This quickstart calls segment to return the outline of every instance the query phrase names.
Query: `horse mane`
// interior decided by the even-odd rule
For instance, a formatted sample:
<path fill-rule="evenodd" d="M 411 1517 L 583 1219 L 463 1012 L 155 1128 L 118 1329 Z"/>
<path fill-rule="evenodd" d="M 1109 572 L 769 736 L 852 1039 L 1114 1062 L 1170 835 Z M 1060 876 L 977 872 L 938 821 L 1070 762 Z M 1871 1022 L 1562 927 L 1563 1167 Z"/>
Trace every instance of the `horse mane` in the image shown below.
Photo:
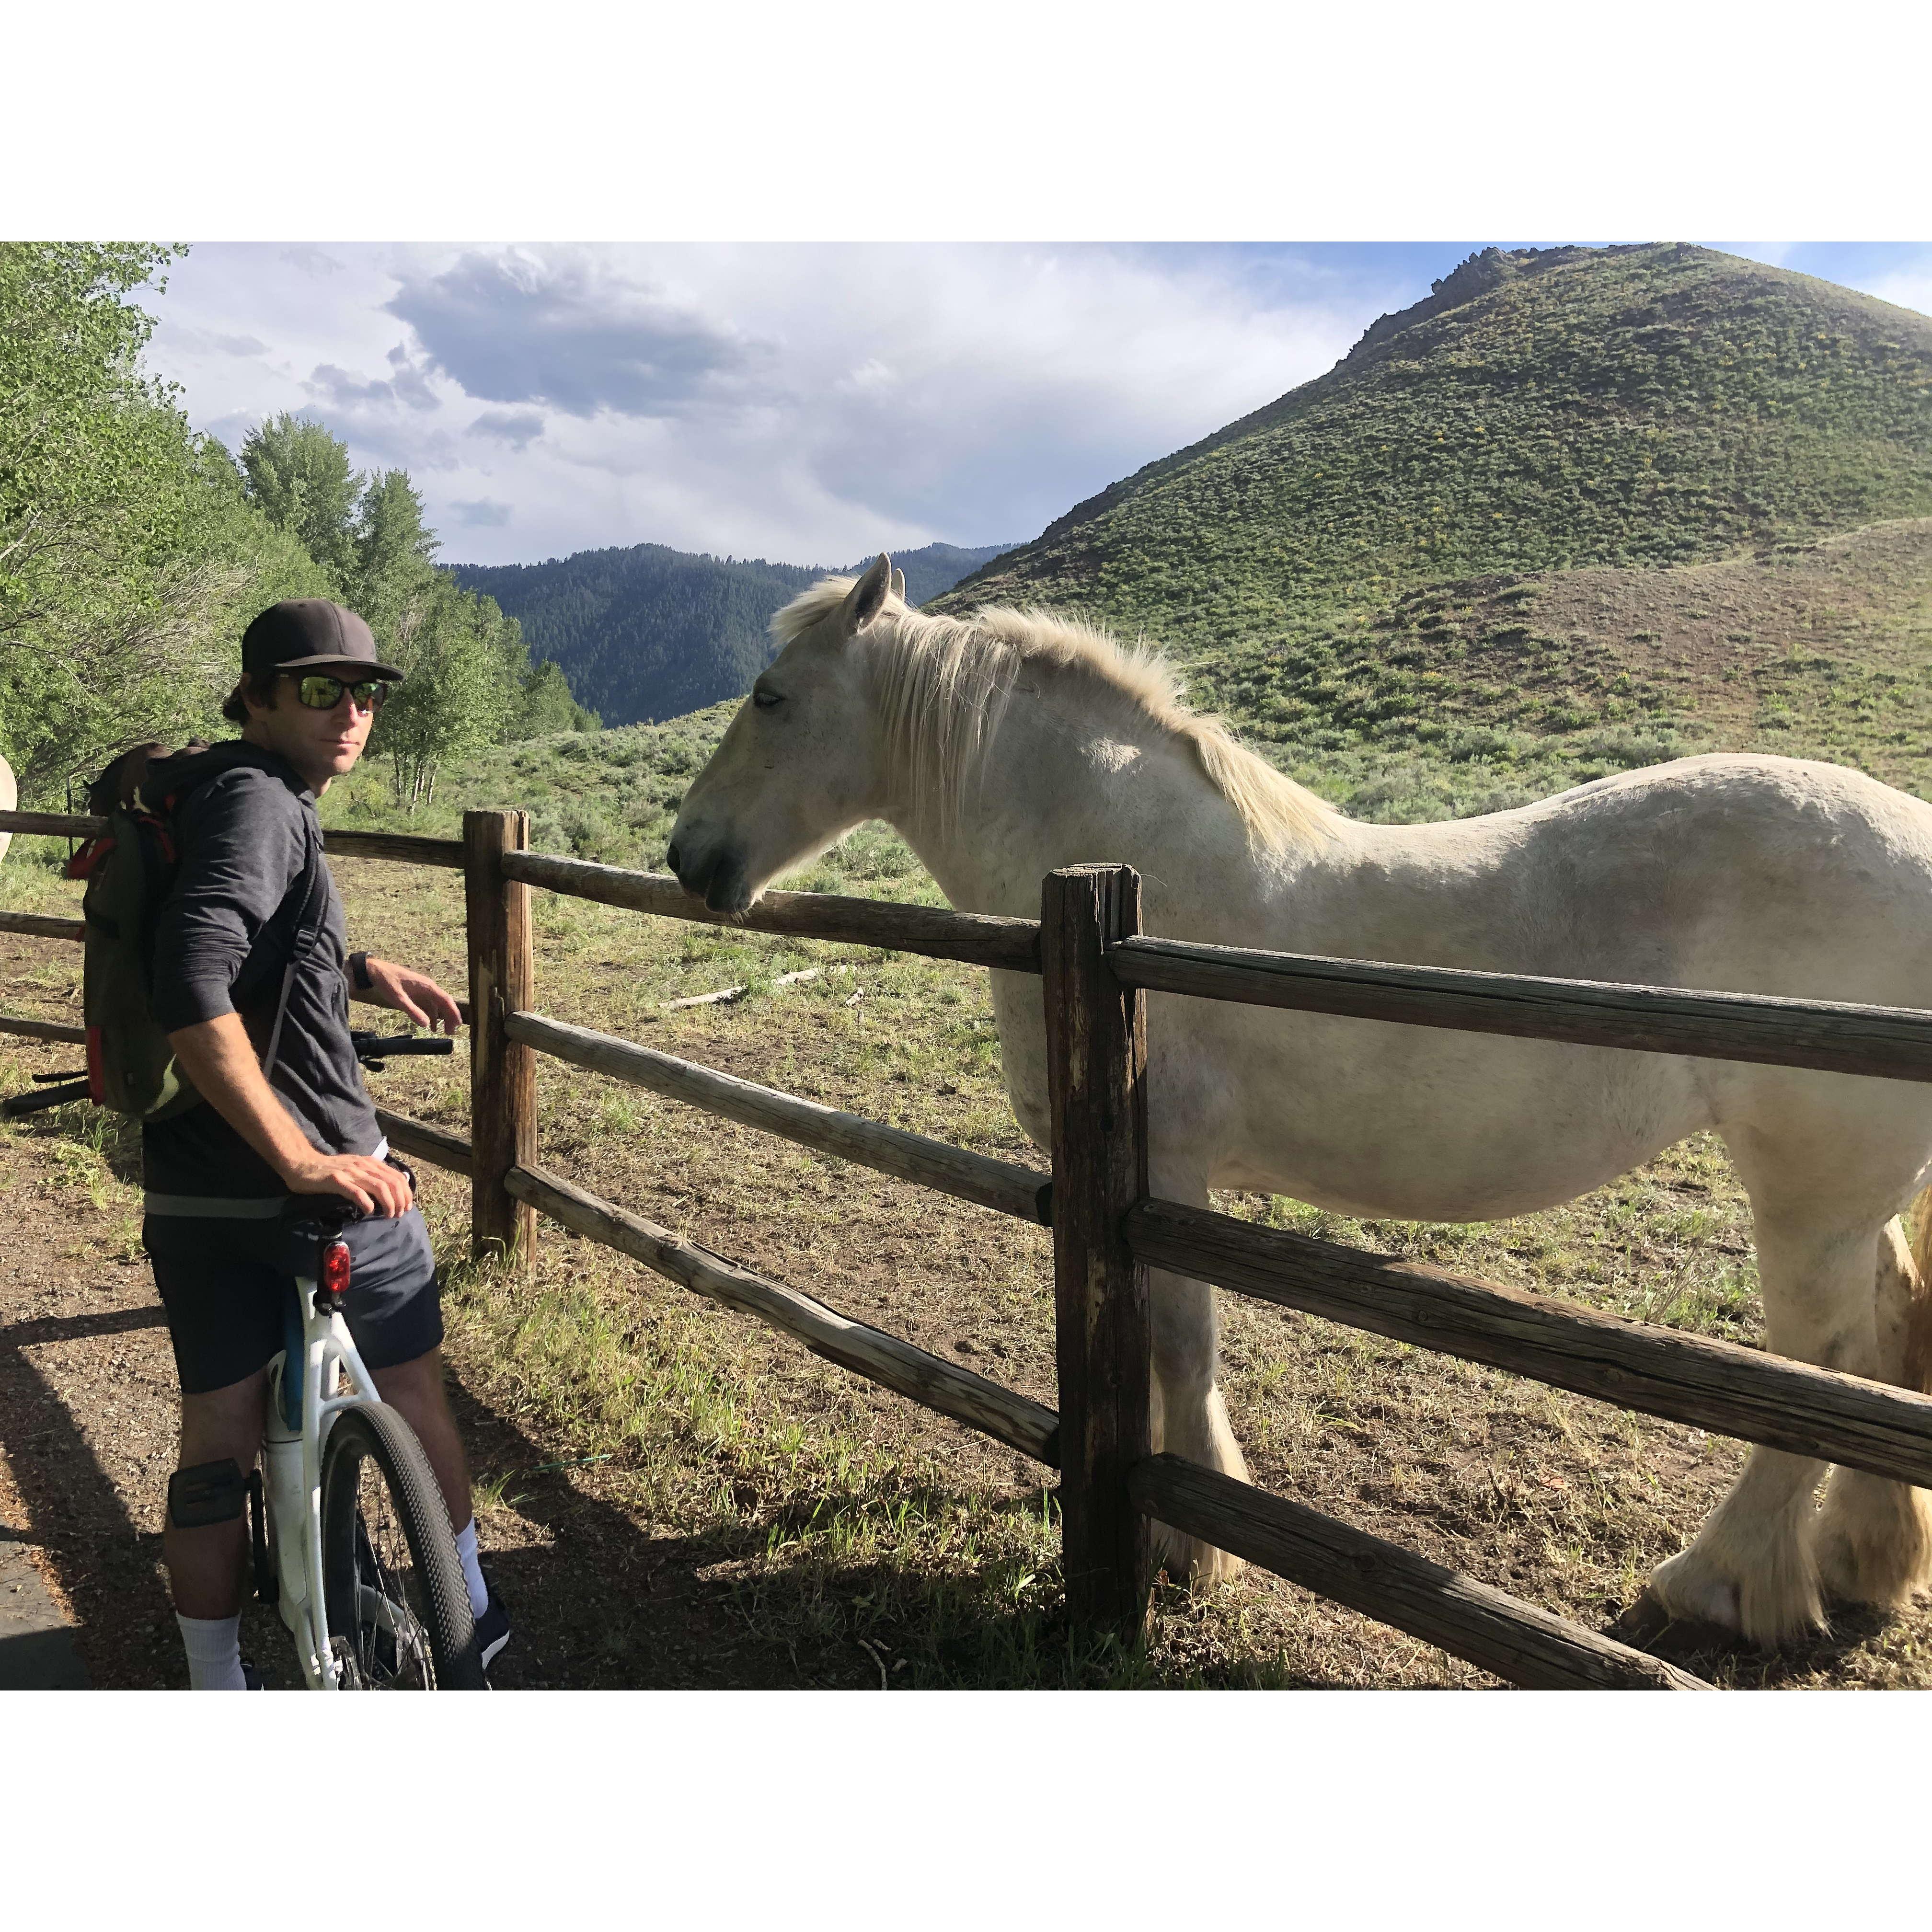
<path fill-rule="evenodd" d="M 1124 706 L 1132 716 L 1187 744 L 1203 774 L 1240 818 L 1252 844 L 1274 852 L 1310 847 L 1332 836 L 1336 808 L 1278 772 L 1234 739 L 1218 718 L 1194 712 L 1185 700 L 1179 674 L 1152 645 L 1121 646 L 1106 630 L 1047 610 L 989 604 L 962 619 L 921 613 L 890 593 L 879 614 L 860 635 L 872 664 L 890 755 L 913 796 L 938 796 L 956 812 L 1023 668 L 1036 668 L 1083 681 L 1102 705 Z M 835 576 L 821 580 L 790 601 L 771 620 L 771 634 L 782 649 L 838 610 L 857 580 Z"/>

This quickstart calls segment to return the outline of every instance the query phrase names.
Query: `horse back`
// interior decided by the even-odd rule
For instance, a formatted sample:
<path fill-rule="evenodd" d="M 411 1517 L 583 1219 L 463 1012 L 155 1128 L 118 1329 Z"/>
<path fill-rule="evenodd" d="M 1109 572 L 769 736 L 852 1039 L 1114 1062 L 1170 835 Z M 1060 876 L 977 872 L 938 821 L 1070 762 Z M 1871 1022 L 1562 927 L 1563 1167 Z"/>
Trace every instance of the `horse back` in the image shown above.
<path fill-rule="evenodd" d="M 1414 826 L 1348 826 L 1332 858 L 1308 866 L 1260 923 L 1293 937 L 1286 950 L 1470 968 L 1898 1004 L 1932 1004 L 1932 806 L 1851 770 L 1814 761 L 1714 754 L 1603 779 L 1530 806 L 1482 818 Z"/>

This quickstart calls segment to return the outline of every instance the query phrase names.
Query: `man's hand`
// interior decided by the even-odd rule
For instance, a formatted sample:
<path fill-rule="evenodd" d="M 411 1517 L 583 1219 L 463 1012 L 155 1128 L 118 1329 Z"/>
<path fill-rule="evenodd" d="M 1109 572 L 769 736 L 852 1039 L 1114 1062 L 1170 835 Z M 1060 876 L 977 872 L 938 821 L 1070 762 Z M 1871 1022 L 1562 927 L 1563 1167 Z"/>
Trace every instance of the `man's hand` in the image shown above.
<path fill-rule="evenodd" d="M 393 1217 L 407 1213 L 414 1202 L 408 1177 L 380 1159 L 358 1155 L 327 1156 L 311 1150 L 310 1160 L 290 1163 L 283 1168 L 283 1178 L 292 1193 L 307 1195 L 338 1193 L 355 1202 L 364 1214 Z"/>
<path fill-rule="evenodd" d="M 292 1193 L 340 1194 L 356 1204 L 364 1214 L 392 1216 L 408 1212 L 412 1193 L 405 1176 L 371 1156 L 325 1154 L 313 1145 L 265 1078 L 242 1019 L 231 1012 L 170 1033 L 169 1045 L 200 1094 L 270 1166 Z"/>
<path fill-rule="evenodd" d="M 356 998 L 401 1012 L 410 1020 L 434 1033 L 440 1022 L 445 1033 L 454 1035 L 463 1022 L 456 1000 L 429 976 L 369 956 L 365 964 L 373 986 L 368 989 L 354 992 Z"/>

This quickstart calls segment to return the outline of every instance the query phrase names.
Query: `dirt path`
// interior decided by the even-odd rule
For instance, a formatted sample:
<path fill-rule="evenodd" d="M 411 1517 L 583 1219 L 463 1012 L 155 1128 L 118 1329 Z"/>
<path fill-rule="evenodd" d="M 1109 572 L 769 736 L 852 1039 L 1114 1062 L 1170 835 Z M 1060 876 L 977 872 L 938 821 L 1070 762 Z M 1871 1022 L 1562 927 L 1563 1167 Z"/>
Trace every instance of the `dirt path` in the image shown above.
<path fill-rule="evenodd" d="M 50 1134 L 16 1138 L 0 1167 L 4 1251 L 0 1253 L 0 1542 L 22 1550 L 73 1625 L 74 1646 L 92 1684 L 124 1687 L 185 1684 L 185 1667 L 159 1567 L 160 1521 L 175 1438 L 173 1370 L 165 1330 L 146 1265 L 128 1260 L 120 1213 L 94 1204 L 59 1154 L 61 1143 Z"/>
<path fill-rule="evenodd" d="M 134 1254 L 134 1191 L 67 1127 L 31 1120 L 18 1124 L 0 1149 L 0 1587 L 26 1621 L 20 1634 L 0 1615 L 0 1636 L 37 1646 L 30 1684 L 124 1688 L 185 1688 L 187 1675 L 160 1562 L 160 1531 L 176 1442 L 176 1394 L 171 1352 L 148 1264 Z M 667 1534 L 627 1502 L 619 1480 L 599 1468 L 583 1468 L 476 1398 L 456 1377 L 451 1391 L 480 1484 L 479 1520 L 486 1559 L 515 1616 L 519 1637 L 493 1675 L 497 1688 L 712 1688 L 865 1683 L 874 1668 L 865 1654 L 800 1659 L 748 1625 L 730 1577 L 732 1551 L 704 1537 Z M 243 1648 L 274 1688 L 296 1682 L 289 1642 L 272 1612 L 251 1604 L 244 1616 Z M 43 1636 L 63 1618 L 70 1638 Z M 427 1185 L 452 1194 L 454 1186 L 436 1176 Z"/>

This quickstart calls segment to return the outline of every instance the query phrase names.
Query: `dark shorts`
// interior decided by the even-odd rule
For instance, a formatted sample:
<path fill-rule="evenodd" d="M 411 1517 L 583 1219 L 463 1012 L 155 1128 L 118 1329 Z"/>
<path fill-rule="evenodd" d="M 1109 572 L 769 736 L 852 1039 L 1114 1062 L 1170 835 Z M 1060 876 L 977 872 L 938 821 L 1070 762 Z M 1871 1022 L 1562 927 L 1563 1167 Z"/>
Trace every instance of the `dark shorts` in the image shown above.
<path fill-rule="evenodd" d="M 229 1387 L 260 1370 L 284 1346 L 285 1315 L 298 1258 L 287 1228 L 283 1223 L 150 1214 L 143 1220 L 143 1237 L 168 1320 L 182 1392 L 194 1395 Z M 433 1254 L 422 1213 L 414 1208 L 402 1217 L 371 1217 L 345 1229 L 352 1263 L 345 1312 L 348 1328 L 365 1364 L 374 1372 L 412 1360 L 440 1345 L 444 1334 Z"/>

